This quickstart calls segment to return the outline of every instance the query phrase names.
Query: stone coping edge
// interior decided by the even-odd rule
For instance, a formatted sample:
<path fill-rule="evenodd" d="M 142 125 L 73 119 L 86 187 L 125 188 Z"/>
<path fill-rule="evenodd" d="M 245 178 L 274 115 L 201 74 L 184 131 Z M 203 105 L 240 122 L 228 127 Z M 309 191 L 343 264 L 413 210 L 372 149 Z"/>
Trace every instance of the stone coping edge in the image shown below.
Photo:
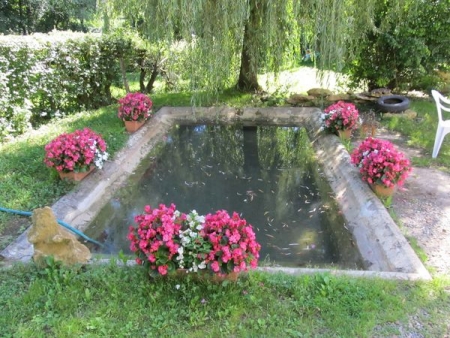
<path fill-rule="evenodd" d="M 381 271 L 359 270 L 343 270 L 319 268 L 304 268 L 282 267 L 269 267 L 262 266 L 244 273 L 248 273 L 254 271 L 264 272 L 274 274 L 281 273 L 296 276 L 319 274 L 328 274 L 336 276 L 344 276 L 360 278 L 375 278 L 393 280 L 416 281 L 424 280 L 422 275 L 415 273 L 405 273 Z M 119 259 L 110 259 L 106 258 L 98 259 L 94 259 L 88 263 L 92 265 L 97 264 L 109 264 L 113 261 L 120 266 L 138 266 L 134 260 L 128 260 L 125 264 Z"/>

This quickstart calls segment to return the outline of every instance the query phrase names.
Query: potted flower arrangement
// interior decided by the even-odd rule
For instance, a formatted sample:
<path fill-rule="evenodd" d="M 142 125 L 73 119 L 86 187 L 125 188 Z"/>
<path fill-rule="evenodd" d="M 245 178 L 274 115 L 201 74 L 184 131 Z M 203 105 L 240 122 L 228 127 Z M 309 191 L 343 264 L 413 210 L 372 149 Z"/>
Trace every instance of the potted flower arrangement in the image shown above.
<path fill-rule="evenodd" d="M 148 267 L 150 276 L 165 275 L 172 271 L 181 270 L 187 273 L 207 271 L 218 277 L 226 276 L 235 280 L 238 273 L 256 267 L 259 256 L 260 245 L 256 241 L 256 237 L 251 226 L 235 212 L 231 216 L 224 210 L 204 216 L 199 216 L 195 210 L 187 214 L 178 211 L 173 203 L 169 206 L 161 204 L 158 208 L 153 209 L 149 206 L 145 206 L 144 213 L 135 217 L 137 228 L 130 226 L 128 237 L 130 241 L 130 248 L 136 255 L 136 263 Z"/>
<path fill-rule="evenodd" d="M 348 139 L 350 138 L 352 130 L 356 128 L 359 120 L 359 113 L 357 109 L 354 104 L 342 101 L 338 101 L 338 102 L 331 105 L 324 110 L 324 114 L 322 114 L 323 128 L 330 131 L 330 132 L 337 133 L 340 137 Z"/>
<path fill-rule="evenodd" d="M 119 100 L 118 117 L 124 121 L 126 128 L 128 132 L 134 132 L 140 128 L 150 116 L 151 110 L 153 103 L 151 99 L 147 95 L 140 93 L 129 93 L 124 97 Z"/>
<path fill-rule="evenodd" d="M 218 275 L 222 275 L 232 273 L 237 273 L 241 271 L 245 271 L 249 268 L 256 268 L 261 246 L 257 243 L 255 234 L 251 225 L 247 224 L 246 219 L 241 219 L 239 215 L 235 212 L 230 216 L 225 210 L 220 210 L 213 214 L 208 214 L 205 218 L 204 234 L 212 246 L 211 250 L 208 254 L 206 261 L 211 270 Z"/>
<path fill-rule="evenodd" d="M 101 136 L 88 128 L 82 130 L 78 130 L 68 134 L 64 133 L 60 135 L 45 146 L 45 155 L 44 162 L 48 167 L 56 169 L 62 179 L 68 178 L 77 181 L 81 180 L 97 167 L 100 169 L 103 167 L 103 163 L 108 159 L 107 146 L 105 142 Z"/>
<path fill-rule="evenodd" d="M 366 181 L 372 188 L 378 196 L 386 197 L 391 196 L 394 192 L 395 185 L 402 186 L 412 169 L 410 162 L 403 153 L 397 150 L 391 142 L 384 140 L 368 137 L 351 153 L 351 162 L 357 166 L 362 176 L 363 181 Z"/>

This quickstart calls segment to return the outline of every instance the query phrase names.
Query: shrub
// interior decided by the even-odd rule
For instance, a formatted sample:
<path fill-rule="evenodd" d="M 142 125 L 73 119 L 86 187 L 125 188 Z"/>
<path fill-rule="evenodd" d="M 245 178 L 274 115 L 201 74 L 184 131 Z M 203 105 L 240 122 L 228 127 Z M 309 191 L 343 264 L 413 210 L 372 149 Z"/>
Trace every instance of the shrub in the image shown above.
<path fill-rule="evenodd" d="M 77 34 L 70 34 L 63 39 L 60 31 L 58 35 L 38 35 L 30 37 L 20 37 L 14 36 L 0 37 L 0 89 L 2 93 L 0 100 L 0 138 L 10 134 L 20 134 L 30 127 L 31 123 L 44 119 L 48 119 L 84 109 L 95 108 L 112 103 L 110 88 L 113 82 L 119 79 L 119 63 L 117 56 L 129 52 L 129 45 L 123 42 L 124 38 L 117 37 Z M 126 51 L 121 51 L 124 46 L 128 46 Z"/>

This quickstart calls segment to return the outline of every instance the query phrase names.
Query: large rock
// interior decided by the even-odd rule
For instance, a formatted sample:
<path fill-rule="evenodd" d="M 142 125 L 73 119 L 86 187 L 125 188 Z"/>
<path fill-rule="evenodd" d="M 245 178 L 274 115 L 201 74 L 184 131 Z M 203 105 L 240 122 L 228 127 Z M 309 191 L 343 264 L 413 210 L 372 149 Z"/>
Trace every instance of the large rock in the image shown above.
<path fill-rule="evenodd" d="M 369 93 L 358 93 L 354 95 L 356 99 L 364 101 L 377 101 L 377 98 L 375 97 L 371 97 Z"/>
<path fill-rule="evenodd" d="M 38 265 L 45 266 L 45 257 L 52 256 L 57 261 L 61 262 L 65 265 L 72 265 L 78 263 L 86 263 L 91 258 L 91 254 L 89 250 L 85 245 L 81 244 L 73 234 L 59 225 L 50 207 L 33 210 L 32 220 L 33 224 L 28 234 L 28 240 L 34 247 L 34 252 L 33 259 Z"/>
<path fill-rule="evenodd" d="M 333 92 L 327 89 L 321 88 L 313 88 L 307 91 L 308 95 L 316 97 L 324 97 L 328 96 L 333 95 Z"/>
<path fill-rule="evenodd" d="M 382 96 L 391 95 L 391 90 L 387 88 L 379 88 L 371 90 L 370 94 L 372 97 L 376 97 L 378 98 Z"/>
<path fill-rule="evenodd" d="M 348 101 L 352 99 L 352 96 L 348 94 L 344 94 L 340 93 L 342 94 L 337 94 L 328 96 L 326 97 L 327 101 L 335 102 L 338 101 Z"/>
<path fill-rule="evenodd" d="M 298 94 L 292 94 L 287 100 L 286 98 L 286 102 L 292 105 L 299 105 L 305 103 L 311 102 L 316 98 L 313 96 Z"/>

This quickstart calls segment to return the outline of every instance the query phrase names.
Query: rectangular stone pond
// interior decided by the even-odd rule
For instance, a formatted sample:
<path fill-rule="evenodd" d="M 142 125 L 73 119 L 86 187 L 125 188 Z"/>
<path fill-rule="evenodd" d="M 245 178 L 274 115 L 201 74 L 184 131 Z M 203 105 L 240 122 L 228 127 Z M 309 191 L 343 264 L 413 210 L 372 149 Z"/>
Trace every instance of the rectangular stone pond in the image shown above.
<path fill-rule="evenodd" d="M 333 194 L 318 166 L 305 129 L 297 126 L 244 126 L 240 124 L 228 125 L 222 124 L 204 125 L 176 125 L 141 163 L 128 182 L 106 205 L 87 230 L 86 234 L 104 243 L 106 247 L 99 252 L 116 253 L 121 250 L 130 254 L 127 234 L 129 225 L 134 225 L 134 216 L 143 213 L 144 206 L 148 204 L 154 207 L 161 203 L 168 205 L 174 202 L 178 209 L 185 212 L 195 210 L 201 214 L 213 213 L 218 210 L 236 211 L 254 227 L 258 241 L 262 247 L 260 254 L 264 264 L 297 267 L 302 266 L 362 269 L 363 263 L 351 233 L 345 227 L 345 222 L 333 198 Z"/>
<path fill-rule="evenodd" d="M 384 206 L 361 179 L 357 169 L 350 164 L 350 156 L 337 137 L 321 131 L 320 109 L 287 107 L 265 108 L 247 108 L 239 109 L 227 107 L 196 108 L 188 107 L 163 107 L 147 124 L 130 137 L 126 146 L 102 170 L 92 173 L 71 192 L 51 206 L 57 218 L 82 231 L 96 233 L 88 229 L 104 207 L 113 209 L 114 202 L 122 194 L 134 194 L 139 177 L 139 166 L 149 153 L 158 149 L 158 145 L 167 141 L 170 130 L 176 125 L 203 125 L 220 124 L 245 126 L 266 125 L 304 127 L 321 171 L 312 171 L 318 189 L 313 195 L 328 196 L 321 183 L 328 181 L 345 223 L 361 256 L 365 270 L 339 270 L 329 258 L 319 265 L 332 267 L 329 269 L 313 269 L 297 266 L 301 264 L 316 266 L 316 261 L 310 256 L 317 247 L 323 245 L 318 237 L 310 237 L 292 232 L 295 224 L 311 216 L 321 218 L 335 214 L 325 201 L 318 203 L 315 212 L 300 215 L 300 201 L 307 201 L 308 191 L 301 182 L 309 177 L 301 173 L 303 169 L 272 168 L 278 176 L 275 184 L 262 175 L 249 181 L 245 169 L 245 157 L 235 152 L 230 158 L 240 160 L 242 172 L 217 164 L 212 168 L 206 167 L 201 163 L 192 162 L 201 178 L 184 177 L 177 189 L 193 191 L 205 183 L 209 175 L 216 177 L 239 177 L 234 186 L 250 181 L 256 185 L 243 186 L 236 204 L 223 199 L 212 205 L 172 201 L 172 197 L 161 202 L 177 202 L 179 210 L 195 208 L 200 212 L 205 213 L 219 208 L 232 209 L 245 208 L 239 212 L 250 219 L 253 213 L 252 209 L 244 209 L 251 205 L 256 205 L 267 196 L 276 195 L 275 202 L 258 206 L 255 220 L 250 220 L 253 225 L 259 228 L 259 239 L 268 251 L 269 261 L 279 260 L 285 267 L 262 267 L 266 271 L 283 272 L 292 274 L 313 273 L 320 271 L 357 276 L 372 276 L 401 279 L 430 279 L 430 275 L 395 224 Z M 278 225 L 293 237 L 285 243 L 294 245 L 275 245 L 281 249 L 272 246 L 271 227 L 262 228 L 261 224 L 274 226 L 276 210 L 286 208 L 292 211 L 290 220 L 277 219 Z M 24 233 L 0 254 L 10 259 L 28 261 L 34 251 Z M 151 201 L 150 195 L 142 200 L 141 204 L 155 204 L 166 194 L 176 197 L 178 192 L 169 190 Z M 134 213 L 142 213 L 142 206 L 137 206 L 124 217 L 123 222 L 128 225 Z M 158 164 L 157 160 L 154 168 L 148 167 L 148 177 L 158 178 L 156 171 Z M 300 180 L 293 190 L 286 190 L 288 180 L 296 180 Z M 306 258 L 302 263 L 290 261 L 290 256 L 302 256 Z M 260 184 L 258 178 L 269 184 L 270 194 Z M 294 179 L 283 176 L 294 171 Z M 201 194 L 191 201 L 206 199 Z M 228 189 L 228 184 L 221 183 L 222 189 Z M 251 151 L 246 159 L 252 162 Z M 281 255 L 285 251 L 291 255 Z M 331 239 L 335 243 L 341 240 Z M 308 249 L 300 253 L 301 248 Z M 346 253 L 340 252 L 341 258 Z"/>

